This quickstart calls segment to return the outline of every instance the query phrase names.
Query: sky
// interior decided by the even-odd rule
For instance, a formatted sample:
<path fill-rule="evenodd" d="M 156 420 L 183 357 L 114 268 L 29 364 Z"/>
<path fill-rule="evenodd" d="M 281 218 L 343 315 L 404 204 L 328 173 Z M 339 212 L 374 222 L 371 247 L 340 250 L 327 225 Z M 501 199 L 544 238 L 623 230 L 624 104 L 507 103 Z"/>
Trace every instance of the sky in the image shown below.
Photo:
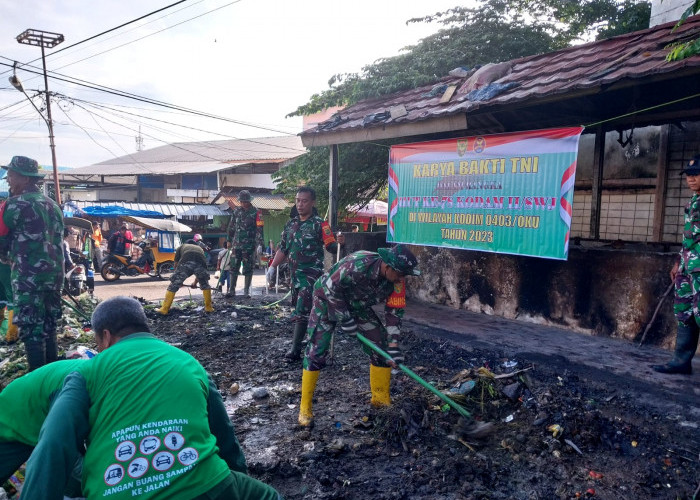
<path fill-rule="evenodd" d="M 71 168 L 89 165 L 135 152 L 139 127 L 144 150 L 175 142 L 264 137 L 301 133 L 301 118 L 284 118 L 313 95 L 328 88 L 328 79 L 335 74 L 358 71 L 379 58 L 397 55 L 401 49 L 439 30 L 438 24 L 405 24 L 408 19 L 446 10 L 463 2 L 448 0 L 189 0 L 138 22 L 63 51 L 57 51 L 173 3 L 177 0 L 77 0 L 12 2 L 3 0 L 0 21 L 0 126 L 0 164 L 5 164 L 15 155 L 30 156 L 48 167 L 52 164 L 47 125 L 25 96 L 9 85 L 13 62 L 18 61 L 17 75 L 34 103 L 45 113 L 42 96 L 32 97 L 44 89 L 43 78 L 31 72 L 41 70 L 41 48 L 18 43 L 15 37 L 29 28 L 64 34 L 65 41 L 53 49 L 45 49 L 48 72 L 245 123 L 256 127 L 199 117 L 49 78 L 49 91 L 59 94 L 51 103 L 58 166 Z"/>

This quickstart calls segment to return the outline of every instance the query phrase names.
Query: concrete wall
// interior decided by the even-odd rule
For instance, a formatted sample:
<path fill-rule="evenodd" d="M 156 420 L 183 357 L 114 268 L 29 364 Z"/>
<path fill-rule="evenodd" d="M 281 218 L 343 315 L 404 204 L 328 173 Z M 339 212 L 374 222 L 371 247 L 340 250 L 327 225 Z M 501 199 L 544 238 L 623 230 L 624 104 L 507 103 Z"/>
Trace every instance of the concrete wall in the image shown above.
<path fill-rule="evenodd" d="M 693 0 L 652 0 L 650 22 L 650 27 L 651 27 L 673 21 L 677 21 L 688 7 L 693 4 Z"/>
<path fill-rule="evenodd" d="M 410 297 L 455 308 L 542 324 L 563 326 L 586 334 L 616 337 L 638 341 L 670 281 L 668 274 L 677 252 L 653 252 L 645 245 L 627 246 L 623 249 L 601 246 L 592 248 L 572 247 L 568 261 L 561 261 L 472 251 L 410 246 L 419 260 L 422 276 L 408 279 L 407 290 Z M 668 294 L 644 342 L 671 347 L 675 339 L 676 325 L 672 310 L 672 294 Z M 360 249 L 373 250 L 386 245 L 386 233 L 347 233 L 345 251 L 349 253 Z"/>

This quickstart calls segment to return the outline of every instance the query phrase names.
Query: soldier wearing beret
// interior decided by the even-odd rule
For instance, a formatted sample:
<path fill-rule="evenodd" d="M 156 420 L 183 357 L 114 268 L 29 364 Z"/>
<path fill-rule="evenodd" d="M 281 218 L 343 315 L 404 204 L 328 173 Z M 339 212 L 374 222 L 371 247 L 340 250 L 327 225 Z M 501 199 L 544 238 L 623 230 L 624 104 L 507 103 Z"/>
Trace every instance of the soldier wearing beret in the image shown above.
<path fill-rule="evenodd" d="M 1 167 L 8 171 L 7 177 L 12 195 L 6 202 L 0 221 L 0 242 L 0 258 L 11 263 L 11 276 L 14 301 L 14 325 L 19 326 L 19 336 L 25 345 L 29 368 L 33 370 L 57 359 L 56 329 L 58 320 L 62 315 L 60 295 L 63 283 L 64 261 L 62 240 L 64 227 L 61 208 L 52 200 L 42 194 L 38 184 L 44 176 L 35 160 L 22 156 L 14 156 L 9 165 Z"/>
<path fill-rule="evenodd" d="M 309 339 L 303 363 L 302 390 L 299 418 L 300 426 L 311 426 L 313 417 L 312 400 L 320 370 L 325 366 L 333 332 L 339 324 L 343 332 L 352 336 L 359 332 L 389 353 L 396 364 L 404 360 L 399 347 L 400 325 L 405 306 L 405 276 L 421 274 L 417 268 L 417 259 L 405 246 L 398 245 L 391 248 L 380 248 L 378 252 L 360 251 L 353 253 L 342 259 L 332 267 L 315 282 L 313 296 L 313 305 L 309 319 L 307 334 Z M 384 359 L 369 349 L 364 349 L 370 356 L 370 372 L 371 404 L 375 406 L 389 406 L 391 402 L 389 393 L 391 373 L 391 368 Z M 385 327 L 371 307 L 383 301 L 385 305 Z"/>
<path fill-rule="evenodd" d="M 698 345 L 700 317 L 700 250 L 697 245 L 700 241 L 700 155 L 696 155 L 682 172 L 686 175 L 686 181 L 693 194 L 685 210 L 685 217 L 682 246 L 679 257 L 670 274 L 675 286 L 674 303 L 674 312 L 678 322 L 676 343 L 674 356 L 667 364 L 651 366 L 654 370 L 661 373 L 692 375 L 692 361 Z"/>
<path fill-rule="evenodd" d="M 231 284 L 226 297 L 235 296 L 235 290 L 241 264 L 243 268 L 242 273 L 244 277 L 244 297 L 250 297 L 250 289 L 252 280 L 256 246 L 262 246 L 263 239 L 262 234 L 263 223 L 261 215 L 253 205 L 251 193 L 247 190 L 241 190 L 238 195 L 240 206 L 235 208 L 228 227 L 229 236 L 232 243 L 232 256 L 230 263 Z"/>

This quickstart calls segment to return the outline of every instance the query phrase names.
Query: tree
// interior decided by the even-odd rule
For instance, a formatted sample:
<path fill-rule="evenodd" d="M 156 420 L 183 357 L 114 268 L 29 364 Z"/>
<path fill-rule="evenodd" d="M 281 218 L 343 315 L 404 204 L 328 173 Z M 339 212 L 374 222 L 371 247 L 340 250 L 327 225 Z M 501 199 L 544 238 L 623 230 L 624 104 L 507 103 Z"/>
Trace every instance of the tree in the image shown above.
<path fill-rule="evenodd" d="M 667 61 L 675 61 L 684 59 L 700 53 L 700 39 L 694 39 L 687 42 L 674 44 L 673 44 L 668 47 L 670 50 L 667 56 Z M 678 23 L 674 26 L 673 31 L 677 30 L 685 21 L 689 17 L 700 12 L 700 0 L 695 0 L 682 15 Z"/>
<path fill-rule="evenodd" d="M 359 73 L 336 74 L 328 82 L 329 88 L 313 96 L 288 116 L 312 114 L 333 106 L 348 106 L 365 99 L 381 96 L 431 83 L 458 67 L 470 68 L 488 63 L 495 63 L 564 48 L 574 41 L 611 36 L 648 27 L 650 9 L 648 1 L 629 0 L 482 0 L 476 8 L 458 7 L 418 19 L 410 19 L 407 23 L 435 23 L 442 26 L 436 33 L 421 40 L 416 45 L 407 47 L 397 56 L 380 59 L 363 67 Z M 385 187 L 388 158 L 387 141 L 380 146 L 369 144 L 344 145 L 340 147 L 339 206 L 367 202 Z M 299 184 L 308 184 L 324 195 L 321 204 L 327 203 L 328 169 L 329 148 L 315 148 L 291 165 L 279 171 L 275 177 L 280 183 L 279 191 L 291 196 Z"/>
<path fill-rule="evenodd" d="M 386 197 L 387 175 L 389 142 L 378 143 L 358 143 L 339 146 L 339 194 L 338 205 L 343 213 L 347 207 L 360 203 L 364 204 L 373 199 Z M 283 194 L 287 199 L 293 200 L 299 185 L 309 185 L 317 191 L 317 207 L 320 213 L 325 213 L 328 207 L 329 147 L 314 147 L 290 165 L 273 174 L 273 178 L 281 183 L 276 191 Z"/>

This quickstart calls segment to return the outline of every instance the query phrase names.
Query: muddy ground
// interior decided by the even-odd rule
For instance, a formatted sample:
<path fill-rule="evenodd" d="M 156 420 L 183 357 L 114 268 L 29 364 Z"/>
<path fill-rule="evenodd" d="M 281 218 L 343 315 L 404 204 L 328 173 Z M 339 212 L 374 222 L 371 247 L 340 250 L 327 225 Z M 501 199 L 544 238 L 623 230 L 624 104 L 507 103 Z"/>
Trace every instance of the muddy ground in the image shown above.
<path fill-rule="evenodd" d="M 321 373 L 314 401 L 315 427 L 309 431 L 296 427 L 300 394 L 301 362 L 287 363 L 283 357 L 291 342 L 288 306 L 261 308 L 273 299 L 259 297 L 240 301 L 244 308 L 216 298 L 217 313 L 205 316 L 199 303 L 185 303 L 173 308 L 169 317 L 161 317 L 147 306 L 155 335 L 194 355 L 216 379 L 246 454 L 251 475 L 273 485 L 286 499 L 563 499 L 586 498 L 619 499 L 691 499 L 699 483 L 700 439 L 697 424 L 643 403 L 636 392 L 572 373 L 561 363 L 533 364 L 530 359 L 504 357 L 502 352 L 472 349 L 438 337 L 429 329 L 406 323 L 403 344 L 408 364 L 416 373 L 444 391 L 472 380 L 474 387 L 464 398 L 464 406 L 480 420 L 495 422 L 495 433 L 479 441 L 463 434 L 456 411 L 446 411 L 441 401 L 401 373 L 392 378 L 393 407 L 379 411 L 369 406 L 368 360 L 357 341 L 336 334 L 334 363 Z M 0 385 L 22 373 L 21 347 L 0 345 L 0 358 L 11 360 L 0 367 Z M 79 336 L 75 324 L 61 342 L 63 350 L 74 350 L 78 344 L 90 346 L 90 336 Z"/>

